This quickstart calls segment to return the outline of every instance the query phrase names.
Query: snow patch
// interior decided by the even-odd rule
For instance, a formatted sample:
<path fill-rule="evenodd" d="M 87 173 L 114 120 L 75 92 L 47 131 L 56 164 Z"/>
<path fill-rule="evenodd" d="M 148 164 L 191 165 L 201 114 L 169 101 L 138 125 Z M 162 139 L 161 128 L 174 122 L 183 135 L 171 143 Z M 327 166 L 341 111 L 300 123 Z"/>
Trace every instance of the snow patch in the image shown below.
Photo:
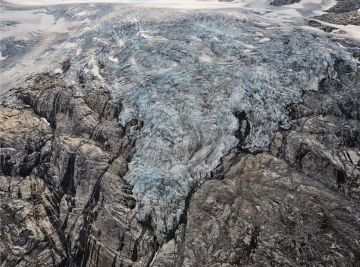
<path fill-rule="evenodd" d="M 62 74 L 63 72 L 61 68 L 58 68 L 54 70 L 54 73 L 57 74 Z"/>
<path fill-rule="evenodd" d="M 49 126 L 50 126 L 50 122 L 44 117 L 41 117 L 40 120 L 44 122 Z"/>
<path fill-rule="evenodd" d="M 205 62 L 211 62 L 212 61 L 212 57 L 206 54 L 202 54 L 199 58 L 200 61 Z"/>
<path fill-rule="evenodd" d="M 0 61 L 6 60 L 5 59 L 9 56 L 4 56 L 3 57 L 2 52 L 0 52 Z"/>
<path fill-rule="evenodd" d="M 271 40 L 270 38 L 263 38 L 258 41 L 259 43 L 263 43 L 267 42 Z"/>
<path fill-rule="evenodd" d="M 113 56 L 114 55 L 110 55 L 108 58 L 110 61 L 117 64 L 118 62 L 118 58 Z"/>
<path fill-rule="evenodd" d="M 99 66 L 98 66 L 96 61 L 95 56 L 92 56 L 89 62 L 88 61 L 88 66 L 90 69 L 90 73 L 95 77 L 101 80 L 103 80 L 103 77 L 100 75 L 99 70 L 100 72 Z"/>

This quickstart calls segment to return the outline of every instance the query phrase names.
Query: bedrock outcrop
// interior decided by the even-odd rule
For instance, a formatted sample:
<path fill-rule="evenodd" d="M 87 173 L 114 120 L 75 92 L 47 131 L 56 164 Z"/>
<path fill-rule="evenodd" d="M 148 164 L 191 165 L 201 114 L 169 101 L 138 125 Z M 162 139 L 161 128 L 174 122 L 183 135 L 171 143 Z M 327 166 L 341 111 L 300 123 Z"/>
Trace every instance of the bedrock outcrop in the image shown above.
<path fill-rule="evenodd" d="M 360 5 L 360 1 L 356 0 L 338 0 L 335 5 L 330 8 L 326 13 L 321 15 L 322 16 L 318 16 L 319 19 L 331 23 L 343 25 L 360 25 L 360 11 L 359 13 Z"/>
<path fill-rule="evenodd" d="M 77 97 L 71 89 L 65 87 L 61 77 L 54 77 L 44 74 L 31 79 L 25 89 L 14 91 L 17 101 L 11 107 L 1 106 L 1 184 L 2 188 L 1 219 L 1 253 L 2 263 L 6 266 L 81 266 L 89 265 L 110 266 L 118 261 L 118 265 L 136 262 L 142 266 L 147 264 L 154 248 L 153 235 L 137 221 L 131 213 L 135 205 L 130 186 L 122 179 L 127 171 L 127 157 L 134 144 L 134 140 L 128 139 L 127 132 L 138 127 L 138 122 L 131 122 L 124 127 L 118 127 L 117 118 L 121 108 L 103 88 L 95 88 L 85 95 Z"/>

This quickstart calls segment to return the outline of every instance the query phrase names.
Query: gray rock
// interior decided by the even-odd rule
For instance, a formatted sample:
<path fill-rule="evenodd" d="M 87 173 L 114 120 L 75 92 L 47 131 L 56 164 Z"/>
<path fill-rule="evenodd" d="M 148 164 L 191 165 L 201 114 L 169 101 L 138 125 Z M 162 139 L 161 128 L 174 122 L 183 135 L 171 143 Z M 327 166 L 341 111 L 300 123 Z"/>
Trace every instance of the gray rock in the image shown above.
<path fill-rule="evenodd" d="M 269 3 L 272 5 L 277 6 L 287 5 L 300 2 L 302 0 L 273 0 Z"/>
<path fill-rule="evenodd" d="M 360 1 L 356 0 L 338 0 L 335 5 L 330 8 L 326 13 L 321 15 L 322 16 L 317 16 L 318 19 L 334 24 L 347 25 L 351 24 L 352 25 L 360 25 L 360 14 L 358 11 L 360 8 Z"/>

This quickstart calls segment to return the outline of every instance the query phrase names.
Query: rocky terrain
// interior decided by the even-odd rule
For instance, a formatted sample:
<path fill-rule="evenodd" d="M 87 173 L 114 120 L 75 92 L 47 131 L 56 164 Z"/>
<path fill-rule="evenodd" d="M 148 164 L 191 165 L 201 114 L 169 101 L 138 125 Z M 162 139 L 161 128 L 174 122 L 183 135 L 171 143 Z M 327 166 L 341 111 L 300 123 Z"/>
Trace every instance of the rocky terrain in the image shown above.
<path fill-rule="evenodd" d="M 337 4 L 329 9 L 328 12 L 320 16 L 319 19 L 332 23 L 346 25 L 351 24 L 360 26 L 360 1 L 358 0 L 337 0 Z"/>
<path fill-rule="evenodd" d="M 291 4 L 300 2 L 300 0 L 274 0 L 273 2 L 272 0 L 270 4 L 276 6 L 288 5 Z"/>
<path fill-rule="evenodd" d="M 295 6 L 258 8 L 179 9 L 117 4 L 82 4 L 24 7 L 2 2 L 1 42 L 0 153 L 0 266 L 360 266 L 360 48 L 358 36 L 347 34 L 338 21 L 338 9 L 356 13 L 349 23 L 355 27 L 358 16 L 356 5 L 339 1 L 328 13 L 308 19 L 309 8 Z M 38 21 L 38 30 L 24 26 Z M 12 19 L 13 14 L 23 14 L 20 20 Z"/>

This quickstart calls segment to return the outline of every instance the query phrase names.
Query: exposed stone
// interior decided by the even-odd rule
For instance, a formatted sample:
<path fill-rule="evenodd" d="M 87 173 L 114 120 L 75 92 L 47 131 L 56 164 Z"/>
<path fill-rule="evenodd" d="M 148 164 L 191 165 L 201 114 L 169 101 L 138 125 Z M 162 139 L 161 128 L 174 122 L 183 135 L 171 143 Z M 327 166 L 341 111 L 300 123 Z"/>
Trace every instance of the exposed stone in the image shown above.
<path fill-rule="evenodd" d="M 132 265 L 135 263 L 143 266 L 150 260 L 153 243 L 153 236 L 150 229 L 144 228 L 133 216 L 131 212 L 135 205 L 135 201 L 132 196 L 132 189 L 122 178 L 127 171 L 127 155 L 132 146 L 125 133 L 130 129 L 124 129 L 117 124 L 117 114 L 121 107 L 100 88 L 82 97 L 74 97 L 71 89 L 63 84 L 62 79 L 42 75 L 29 81 L 25 88 L 17 90 L 15 94 L 17 98 L 12 108 L 1 106 L 0 120 L 1 158 L 1 185 L 4 189 L 2 193 L 1 229 L 2 239 L 2 263 L 7 266 L 30 264 L 34 266 L 41 263 L 45 265 L 86 266 Z M 15 236 L 30 241 L 16 241 Z M 15 193 L 20 190 L 22 197 Z"/>
<path fill-rule="evenodd" d="M 343 25 L 350 25 L 348 24 L 356 25 L 360 26 L 360 12 L 358 11 L 360 8 L 360 2 L 357 0 L 337 0 L 335 5 L 330 8 L 326 13 L 322 15 L 317 17 L 318 19 L 331 23 Z"/>
<path fill-rule="evenodd" d="M 279 6 L 292 4 L 300 2 L 300 0 L 272 0 L 270 4 L 275 6 Z"/>

